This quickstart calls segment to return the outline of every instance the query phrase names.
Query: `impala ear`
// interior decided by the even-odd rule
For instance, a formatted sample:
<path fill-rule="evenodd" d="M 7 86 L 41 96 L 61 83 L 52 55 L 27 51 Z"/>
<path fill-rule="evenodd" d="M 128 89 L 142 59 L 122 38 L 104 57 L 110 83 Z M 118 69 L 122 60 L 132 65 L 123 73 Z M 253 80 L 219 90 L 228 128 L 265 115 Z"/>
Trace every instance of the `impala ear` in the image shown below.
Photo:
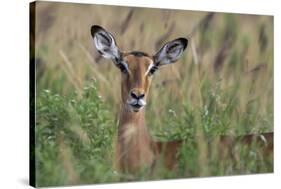
<path fill-rule="evenodd" d="M 165 44 L 154 56 L 154 62 L 156 66 L 166 65 L 172 63 L 176 62 L 181 56 L 186 48 L 188 44 L 188 40 L 185 38 L 179 38 Z"/>
<path fill-rule="evenodd" d="M 96 25 L 93 25 L 91 28 L 91 34 L 93 38 L 95 47 L 96 47 L 98 52 L 104 57 L 113 60 L 114 62 L 118 62 L 119 59 L 120 61 L 121 55 L 121 54 L 116 44 L 114 37 L 108 32 L 100 26 Z"/>

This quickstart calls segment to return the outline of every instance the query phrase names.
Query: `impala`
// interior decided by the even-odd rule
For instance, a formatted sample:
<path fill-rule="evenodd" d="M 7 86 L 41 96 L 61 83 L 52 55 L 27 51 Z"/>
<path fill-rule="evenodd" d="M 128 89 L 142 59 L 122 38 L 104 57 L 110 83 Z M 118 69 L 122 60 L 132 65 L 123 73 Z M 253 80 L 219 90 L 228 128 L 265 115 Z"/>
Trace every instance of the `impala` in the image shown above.
<path fill-rule="evenodd" d="M 177 164 L 177 152 L 182 143 L 181 141 L 159 142 L 153 140 L 147 129 L 145 121 L 145 107 L 153 75 L 157 71 L 160 66 L 168 65 L 177 61 L 183 54 L 188 44 L 188 40 L 185 38 L 178 38 L 163 45 L 157 53 L 153 55 L 138 51 L 127 52 L 123 52 L 119 49 L 113 36 L 102 27 L 95 25 L 91 27 L 91 34 L 93 38 L 94 44 L 98 52 L 105 58 L 110 59 L 121 72 L 121 108 L 119 114 L 119 121 L 116 148 L 116 153 L 115 162 L 119 171 L 124 172 L 134 173 L 145 167 L 151 168 L 160 157 L 163 157 L 165 166 L 169 169 L 175 168 Z M 232 138 L 223 136 L 221 140 L 223 144 L 228 144 L 231 139 Z M 272 137 L 270 133 L 269 139 Z"/>

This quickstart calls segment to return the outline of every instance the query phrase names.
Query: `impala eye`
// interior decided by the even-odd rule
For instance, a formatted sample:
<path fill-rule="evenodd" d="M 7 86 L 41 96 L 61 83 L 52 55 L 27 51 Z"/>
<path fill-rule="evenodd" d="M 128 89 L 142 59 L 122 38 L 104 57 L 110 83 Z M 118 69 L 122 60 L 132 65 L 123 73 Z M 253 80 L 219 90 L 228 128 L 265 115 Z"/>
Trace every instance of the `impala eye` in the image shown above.
<path fill-rule="evenodd" d="M 122 73 L 127 73 L 127 70 L 125 66 L 121 64 L 120 63 L 120 67 L 119 67 Z"/>
<path fill-rule="evenodd" d="M 151 67 L 148 73 L 149 76 L 153 75 L 154 73 L 158 68 L 157 66 L 152 66 L 154 67 Z"/>
<path fill-rule="evenodd" d="M 128 73 L 128 67 L 126 63 L 124 62 L 119 62 L 117 65 L 119 69 L 120 69 L 122 73 Z"/>

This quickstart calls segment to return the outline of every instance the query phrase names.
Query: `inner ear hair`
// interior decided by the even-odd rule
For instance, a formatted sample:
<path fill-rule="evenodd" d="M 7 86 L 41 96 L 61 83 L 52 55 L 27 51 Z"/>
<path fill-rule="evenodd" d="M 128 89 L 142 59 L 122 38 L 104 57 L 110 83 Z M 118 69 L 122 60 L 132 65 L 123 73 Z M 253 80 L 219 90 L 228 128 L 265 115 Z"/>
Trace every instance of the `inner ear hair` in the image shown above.
<path fill-rule="evenodd" d="M 119 60 L 121 55 L 119 54 L 121 54 L 116 43 L 114 38 L 112 34 L 108 32 L 103 28 L 102 27 L 97 25 L 93 25 L 91 28 L 91 34 L 94 40 L 94 44 L 97 50 L 104 58 L 108 58 L 114 61 L 115 62 L 119 62 L 115 60 Z"/>
<path fill-rule="evenodd" d="M 153 59 L 155 63 L 157 66 L 164 65 L 176 62 L 181 56 L 183 52 L 186 48 L 188 43 L 188 40 L 185 38 L 178 38 L 165 44 L 153 57 Z"/>
<path fill-rule="evenodd" d="M 94 38 L 97 33 L 99 32 L 101 32 L 99 34 L 103 35 L 104 39 L 105 38 L 107 37 L 105 35 L 101 33 L 102 32 L 108 33 L 104 28 L 98 25 L 94 25 L 92 26 L 91 27 L 91 34 L 93 38 Z M 109 42 L 110 44 L 110 41 Z"/>

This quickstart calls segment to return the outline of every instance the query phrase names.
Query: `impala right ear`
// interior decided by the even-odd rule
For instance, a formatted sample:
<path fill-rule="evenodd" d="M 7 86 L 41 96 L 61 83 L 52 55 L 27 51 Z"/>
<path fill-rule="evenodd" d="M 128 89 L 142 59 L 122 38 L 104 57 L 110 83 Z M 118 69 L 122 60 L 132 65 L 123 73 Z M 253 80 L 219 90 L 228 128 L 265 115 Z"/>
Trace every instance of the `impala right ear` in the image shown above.
<path fill-rule="evenodd" d="M 121 59 L 121 54 L 116 44 L 114 37 L 102 27 L 97 25 L 93 25 L 91 28 L 91 34 L 93 38 L 94 42 L 94 44 L 98 52 L 105 58 L 111 59 L 112 60 L 116 63 L 117 62 Z"/>
<path fill-rule="evenodd" d="M 154 61 L 156 66 L 160 66 L 170 64 L 176 62 L 181 56 L 186 48 L 188 44 L 188 40 L 185 38 L 178 38 L 165 44 L 154 56 Z"/>

